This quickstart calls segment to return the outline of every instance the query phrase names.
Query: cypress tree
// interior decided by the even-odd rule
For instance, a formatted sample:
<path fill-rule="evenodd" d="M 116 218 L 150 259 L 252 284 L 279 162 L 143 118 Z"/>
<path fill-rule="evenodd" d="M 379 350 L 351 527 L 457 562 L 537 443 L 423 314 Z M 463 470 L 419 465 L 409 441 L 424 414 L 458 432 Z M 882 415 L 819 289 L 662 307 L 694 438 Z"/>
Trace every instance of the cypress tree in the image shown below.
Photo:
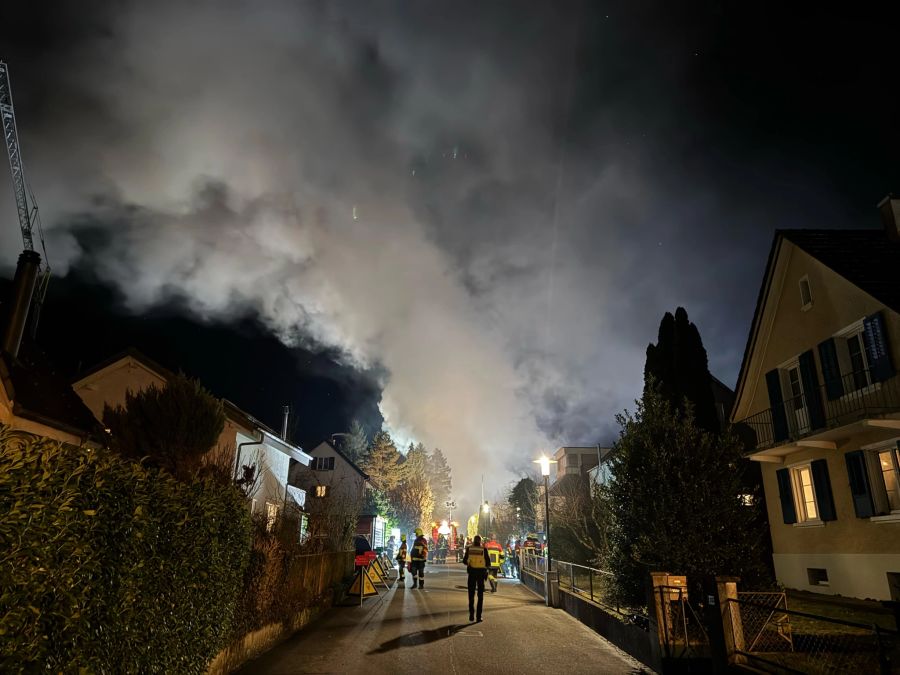
<path fill-rule="evenodd" d="M 667 311 L 660 324 L 657 343 L 648 345 L 645 366 L 645 397 L 650 386 L 655 386 L 662 397 L 675 409 L 685 413 L 685 398 L 693 405 L 695 422 L 702 429 L 715 433 L 721 431 L 712 389 L 707 354 L 698 330 L 688 318 L 687 311 L 680 306 L 673 315 Z"/>

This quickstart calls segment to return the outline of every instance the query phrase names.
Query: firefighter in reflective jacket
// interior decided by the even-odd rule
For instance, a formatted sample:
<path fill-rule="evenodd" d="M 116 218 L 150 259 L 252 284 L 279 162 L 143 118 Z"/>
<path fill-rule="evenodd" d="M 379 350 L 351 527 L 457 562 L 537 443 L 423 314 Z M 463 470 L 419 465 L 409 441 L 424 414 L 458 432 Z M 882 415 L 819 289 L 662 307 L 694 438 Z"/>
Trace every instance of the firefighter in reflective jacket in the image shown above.
<path fill-rule="evenodd" d="M 468 581 L 467 587 L 468 591 L 469 621 L 476 621 L 475 595 L 477 589 L 477 621 L 482 622 L 482 615 L 485 577 L 491 562 L 488 551 L 482 544 L 480 536 L 475 536 L 471 545 L 467 547 L 462 562 L 467 565 Z"/>
<path fill-rule="evenodd" d="M 407 538 L 405 534 L 401 534 L 400 545 L 396 558 L 398 565 L 398 582 L 405 582 L 405 571 L 407 560 Z"/>
<path fill-rule="evenodd" d="M 411 555 L 410 571 L 412 578 L 412 588 L 416 588 L 416 579 L 418 575 L 418 589 L 424 588 L 424 570 L 427 558 L 428 551 L 427 540 L 424 536 L 421 528 L 416 528 L 415 532 L 416 536 L 413 545 Z"/>
<path fill-rule="evenodd" d="M 491 539 L 483 545 L 488 552 L 490 561 L 488 576 L 491 588 L 491 592 L 496 592 L 498 585 L 497 578 L 499 575 L 501 567 L 505 560 L 505 556 L 503 547 L 492 535 Z"/>

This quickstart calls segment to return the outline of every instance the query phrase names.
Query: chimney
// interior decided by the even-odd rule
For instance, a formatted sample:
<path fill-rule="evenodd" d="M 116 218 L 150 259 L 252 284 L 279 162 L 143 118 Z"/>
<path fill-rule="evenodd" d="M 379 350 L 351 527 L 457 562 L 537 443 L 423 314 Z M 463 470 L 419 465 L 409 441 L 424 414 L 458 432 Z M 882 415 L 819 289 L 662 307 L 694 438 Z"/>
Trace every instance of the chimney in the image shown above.
<path fill-rule="evenodd" d="M 36 284 L 40 262 L 40 256 L 36 251 L 26 250 L 20 254 L 13 282 L 12 295 L 7 316 L 7 322 L 3 332 L 2 345 L 2 350 L 15 358 L 18 353 L 25 330 L 32 299 Z"/>
<path fill-rule="evenodd" d="M 288 443 L 287 433 L 288 435 L 288 424 L 291 410 L 289 405 L 284 405 L 283 410 L 282 439 Z"/>
<path fill-rule="evenodd" d="M 889 240 L 896 243 L 900 243 L 900 199 L 895 198 L 889 193 L 878 205 L 880 212 L 884 229 Z"/>

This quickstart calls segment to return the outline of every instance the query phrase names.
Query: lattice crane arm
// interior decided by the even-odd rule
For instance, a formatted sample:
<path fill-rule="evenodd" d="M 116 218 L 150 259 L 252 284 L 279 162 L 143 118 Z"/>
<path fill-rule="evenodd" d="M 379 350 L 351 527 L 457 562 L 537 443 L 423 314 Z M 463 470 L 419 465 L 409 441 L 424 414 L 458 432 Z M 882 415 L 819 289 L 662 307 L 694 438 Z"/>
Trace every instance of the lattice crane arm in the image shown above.
<path fill-rule="evenodd" d="M 12 177 L 19 222 L 24 243 L 26 250 L 34 250 L 33 231 L 33 215 L 32 210 L 37 208 L 29 204 L 28 192 L 19 144 L 8 67 L 6 63 L 0 62 L 0 113 Z"/>

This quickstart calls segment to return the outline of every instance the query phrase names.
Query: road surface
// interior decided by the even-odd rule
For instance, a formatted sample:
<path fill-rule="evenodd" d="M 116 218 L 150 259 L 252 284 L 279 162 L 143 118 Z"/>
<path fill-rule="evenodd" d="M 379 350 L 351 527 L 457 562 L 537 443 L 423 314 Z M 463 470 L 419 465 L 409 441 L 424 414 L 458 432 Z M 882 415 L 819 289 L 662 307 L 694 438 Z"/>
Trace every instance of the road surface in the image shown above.
<path fill-rule="evenodd" d="M 468 623 L 466 572 L 461 564 L 427 565 L 425 590 L 407 588 L 394 585 L 377 598 L 367 598 L 362 606 L 336 606 L 314 624 L 271 651 L 246 664 L 240 674 L 281 675 L 300 673 L 481 673 L 496 675 L 503 673 L 633 673 L 651 672 L 563 611 L 545 607 L 543 599 L 515 580 L 501 580 L 498 593 L 485 592 L 483 623 Z"/>

